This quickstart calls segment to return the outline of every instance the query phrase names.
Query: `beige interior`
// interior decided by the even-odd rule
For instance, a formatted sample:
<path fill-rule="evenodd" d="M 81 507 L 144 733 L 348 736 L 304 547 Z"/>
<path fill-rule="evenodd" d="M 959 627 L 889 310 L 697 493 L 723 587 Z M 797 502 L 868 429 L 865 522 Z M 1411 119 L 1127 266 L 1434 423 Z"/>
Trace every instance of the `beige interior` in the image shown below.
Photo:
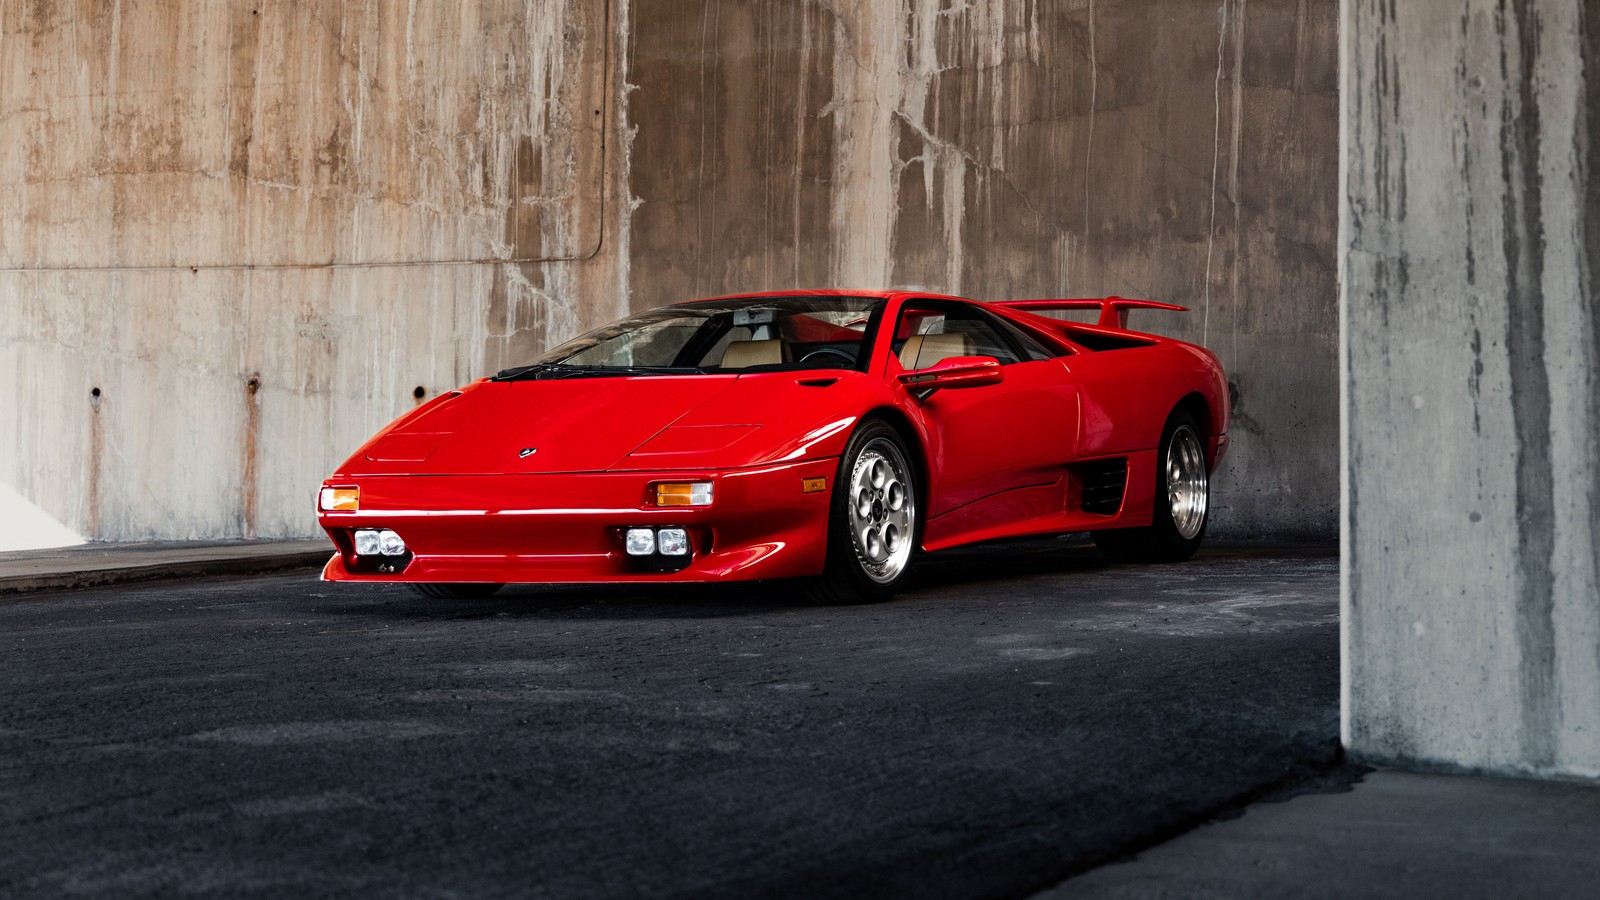
<path fill-rule="evenodd" d="M 735 341 L 728 344 L 719 365 L 722 369 L 741 368 L 758 365 L 779 364 L 785 362 L 783 342 L 778 339 L 750 341 Z"/>
<path fill-rule="evenodd" d="M 947 358 L 974 355 L 974 346 L 969 334 L 955 333 L 916 335 L 909 337 L 898 354 L 902 368 L 913 371 L 934 365 Z"/>

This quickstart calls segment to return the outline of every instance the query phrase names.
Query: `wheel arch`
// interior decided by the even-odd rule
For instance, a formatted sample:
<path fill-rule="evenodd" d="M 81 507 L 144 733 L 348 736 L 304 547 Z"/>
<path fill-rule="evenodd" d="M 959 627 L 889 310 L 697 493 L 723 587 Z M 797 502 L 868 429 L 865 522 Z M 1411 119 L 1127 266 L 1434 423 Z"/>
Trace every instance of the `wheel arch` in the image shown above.
<path fill-rule="evenodd" d="M 1210 402 L 1202 392 L 1194 391 L 1181 398 L 1173 408 L 1173 413 L 1182 412 L 1187 413 L 1203 430 L 1202 438 L 1210 438 L 1222 432 Z M 1215 464 L 1215 459 L 1207 459 L 1208 464 Z"/>
<path fill-rule="evenodd" d="M 823 572 L 807 584 L 806 595 L 815 602 L 833 604 L 872 602 L 887 599 L 900 587 L 920 546 L 920 534 L 925 516 L 915 516 L 916 534 L 897 571 L 888 572 L 889 582 L 866 570 L 868 563 L 860 557 L 849 527 L 840 530 L 837 526 L 848 525 L 851 492 L 847 467 L 852 458 L 851 450 L 865 429 L 871 429 L 879 440 L 887 438 L 885 430 L 898 438 L 916 490 L 924 485 L 925 452 L 914 425 L 903 414 L 891 407 L 875 406 L 857 416 L 838 460 L 838 475 L 829 494 L 829 514 L 826 541 L 827 552 Z M 884 563 L 888 563 L 900 551 L 891 551 Z"/>
<path fill-rule="evenodd" d="M 927 521 L 926 510 L 931 509 L 931 475 L 927 457 L 928 451 L 920 431 L 909 417 L 901 410 L 892 406 L 878 406 L 862 414 L 858 423 L 871 419 L 883 420 L 898 433 L 910 457 L 925 514 L 919 516 L 917 541 L 920 547 L 921 533 Z"/>

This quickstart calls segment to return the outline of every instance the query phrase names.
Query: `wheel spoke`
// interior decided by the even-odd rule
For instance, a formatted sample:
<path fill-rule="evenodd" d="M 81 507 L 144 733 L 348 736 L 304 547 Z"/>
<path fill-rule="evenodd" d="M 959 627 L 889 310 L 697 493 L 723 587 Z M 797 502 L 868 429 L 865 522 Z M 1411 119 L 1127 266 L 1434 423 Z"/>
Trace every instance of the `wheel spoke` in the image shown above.
<path fill-rule="evenodd" d="M 902 452 L 890 441 L 880 438 L 866 444 L 856 457 L 849 474 L 846 513 L 856 556 L 864 574 L 875 581 L 886 583 L 897 578 L 909 562 L 915 518 L 915 505 L 908 469 Z"/>
<path fill-rule="evenodd" d="M 1192 539 L 1198 535 L 1206 519 L 1208 475 L 1198 437 L 1191 428 L 1183 426 L 1174 433 L 1167 447 L 1166 458 L 1168 505 L 1174 527 L 1184 539 Z"/>

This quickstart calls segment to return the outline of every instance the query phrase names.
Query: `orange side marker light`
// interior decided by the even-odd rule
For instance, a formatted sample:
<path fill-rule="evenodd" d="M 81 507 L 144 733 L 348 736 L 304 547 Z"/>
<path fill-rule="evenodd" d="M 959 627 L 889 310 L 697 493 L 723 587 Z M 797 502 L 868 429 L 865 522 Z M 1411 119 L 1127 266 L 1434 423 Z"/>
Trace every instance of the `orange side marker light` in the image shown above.
<path fill-rule="evenodd" d="M 359 487 L 323 487 L 319 493 L 319 508 L 324 511 L 353 512 L 359 510 Z"/>

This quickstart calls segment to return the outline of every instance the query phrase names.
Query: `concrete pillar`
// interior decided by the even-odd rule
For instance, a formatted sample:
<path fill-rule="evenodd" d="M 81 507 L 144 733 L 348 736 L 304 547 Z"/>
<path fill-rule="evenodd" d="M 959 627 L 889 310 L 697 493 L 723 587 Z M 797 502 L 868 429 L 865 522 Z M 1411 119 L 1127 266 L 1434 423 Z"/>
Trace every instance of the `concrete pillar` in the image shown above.
<path fill-rule="evenodd" d="M 1568 0 L 1475 0 L 1451 5 L 1346 0 L 1343 5 L 1341 246 L 1345 428 L 1344 740 L 1357 757 L 1396 764 L 1600 779 L 1600 296 L 1600 9 Z"/>

